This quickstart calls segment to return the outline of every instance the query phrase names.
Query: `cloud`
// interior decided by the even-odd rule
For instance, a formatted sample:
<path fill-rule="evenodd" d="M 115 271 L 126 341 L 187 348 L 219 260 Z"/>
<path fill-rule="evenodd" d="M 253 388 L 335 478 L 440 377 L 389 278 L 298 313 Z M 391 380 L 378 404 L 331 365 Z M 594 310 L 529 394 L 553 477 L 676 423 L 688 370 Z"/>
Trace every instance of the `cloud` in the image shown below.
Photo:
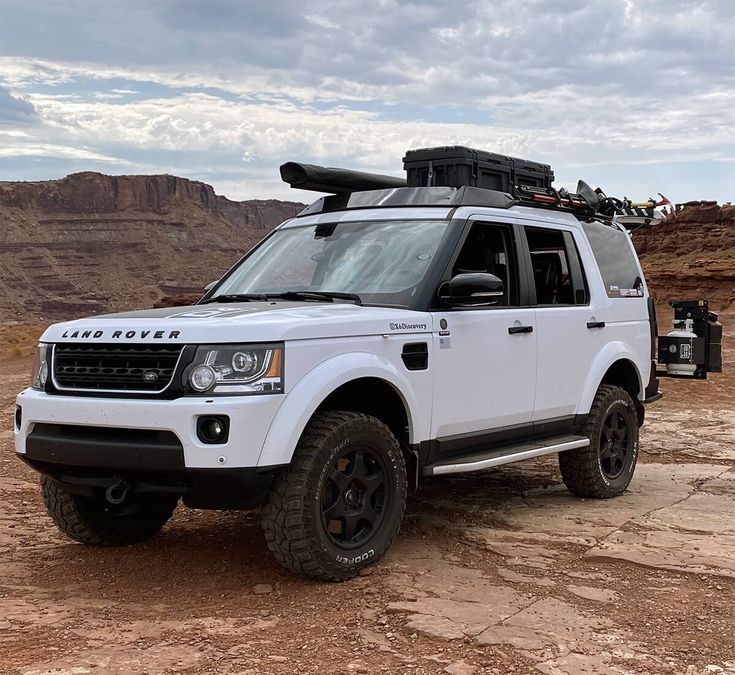
<path fill-rule="evenodd" d="M 11 158 L 27 157 L 52 158 L 79 161 L 91 161 L 109 163 L 114 164 L 121 163 L 119 159 L 107 156 L 78 147 L 39 143 L 19 143 L 19 144 L 0 146 L 0 157 Z"/>
<path fill-rule="evenodd" d="M 37 121 L 37 114 L 32 104 L 25 100 L 12 95 L 4 88 L 0 85 L 0 124 L 10 124 L 14 125 L 21 124 L 29 124 Z"/>
<path fill-rule="evenodd" d="M 6 53 L 48 61 L 81 64 L 117 64 L 121 70 L 176 74 L 184 81 L 197 74 L 247 89 L 259 78 L 315 96 L 421 102 L 454 101 L 463 97 L 510 95 L 568 84 L 588 84 L 619 91 L 674 90 L 683 86 L 696 92 L 732 70 L 731 35 L 726 17 L 730 2 L 630 1 L 550 3 L 536 0 L 487 2 L 466 0 L 458 12 L 455 3 L 382 1 L 367 13 L 360 5 L 329 0 L 298 3 L 274 0 L 263 2 L 98 3 L 91 12 L 88 4 L 59 3 L 45 7 L 45 19 L 39 22 L 32 4 L 5 0 L 7 19 L 0 28 L 0 40 Z M 64 39 L 49 40 L 48 24 L 58 24 Z M 13 15 L 24 30 L 13 30 Z"/>
<path fill-rule="evenodd" d="M 13 92 L 13 100 L 31 107 L 34 121 L 22 142 L 59 159 L 57 148 L 81 148 L 92 155 L 125 162 L 136 170 L 183 172 L 231 186 L 283 193 L 275 178 L 280 161 L 299 159 L 397 174 L 406 148 L 461 143 L 553 163 L 559 176 L 574 181 L 586 172 L 623 182 L 620 166 L 638 167 L 645 192 L 656 186 L 642 173 L 649 167 L 698 162 L 719 166 L 717 186 L 735 182 L 731 157 L 735 156 L 735 90 L 729 2 L 674 0 L 547 1 L 465 0 L 460 4 L 401 0 L 376 0 L 371 9 L 338 0 L 177 2 L 51 3 L 42 8 L 20 0 L 5 0 L 0 28 L 0 83 Z M 686 170 L 671 173 L 682 192 L 702 180 L 699 174 L 682 183 Z M 21 147 L 21 140 L 0 137 L 0 148 Z M 6 99 L 0 89 L 0 117 Z"/>

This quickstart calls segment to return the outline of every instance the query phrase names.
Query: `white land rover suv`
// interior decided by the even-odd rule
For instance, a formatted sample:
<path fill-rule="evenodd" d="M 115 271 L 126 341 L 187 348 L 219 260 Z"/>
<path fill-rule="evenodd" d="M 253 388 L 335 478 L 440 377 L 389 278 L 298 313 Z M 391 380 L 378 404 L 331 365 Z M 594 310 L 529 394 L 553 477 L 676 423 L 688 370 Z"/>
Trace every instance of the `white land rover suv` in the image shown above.
<path fill-rule="evenodd" d="M 560 197 L 555 203 L 469 186 L 400 187 L 390 178 L 320 168 L 314 188 L 331 192 L 268 235 L 211 288 L 196 306 L 102 315 L 50 326 L 40 339 L 31 387 L 17 395 L 15 438 L 17 455 L 41 473 L 43 498 L 55 525 L 75 540 L 92 545 L 126 545 L 144 540 L 164 526 L 180 499 L 190 508 L 247 510 L 261 505 L 266 544 L 285 567 L 311 577 L 329 580 L 347 579 L 384 554 L 399 531 L 409 490 L 433 475 L 474 471 L 557 452 L 563 480 L 575 495 L 605 499 L 624 492 L 635 470 L 643 405 L 659 398 L 655 361 L 655 321 L 645 281 L 628 233 L 611 217 Z"/>

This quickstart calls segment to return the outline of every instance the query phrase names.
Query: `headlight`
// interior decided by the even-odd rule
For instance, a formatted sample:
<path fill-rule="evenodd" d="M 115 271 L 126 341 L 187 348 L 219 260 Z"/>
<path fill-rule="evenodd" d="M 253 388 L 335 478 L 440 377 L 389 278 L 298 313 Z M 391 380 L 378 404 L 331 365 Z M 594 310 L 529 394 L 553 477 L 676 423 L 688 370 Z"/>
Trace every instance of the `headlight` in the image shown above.
<path fill-rule="evenodd" d="M 208 345 L 198 347 L 193 361 L 184 372 L 184 386 L 190 393 L 259 394 L 283 392 L 283 344 L 260 345 Z"/>
<path fill-rule="evenodd" d="M 39 390 L 44 390 L 48 378 L 49 368 L 48 358 L 50 355 L 50 350 L 49 345 L 41 343 L 36 348 L 31 374 L 31 388 Z"/>

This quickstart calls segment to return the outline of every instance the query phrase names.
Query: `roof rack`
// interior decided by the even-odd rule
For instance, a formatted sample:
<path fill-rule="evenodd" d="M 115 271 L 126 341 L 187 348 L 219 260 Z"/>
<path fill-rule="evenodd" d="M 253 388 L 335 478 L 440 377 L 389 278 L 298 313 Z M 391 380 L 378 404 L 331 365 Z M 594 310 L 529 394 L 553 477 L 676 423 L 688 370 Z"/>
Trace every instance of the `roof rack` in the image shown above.
<path fill-rule="evenodd" d="M 303 210 L 298 216 L 350 209 L 407 206 L 481 206 L 507 209 L 515 205 L 523 205 L 571 213 L 581 220 L 615 221 L 631 230 L 663 218 L 655 207 L 671 203 L 661 194 L 661 202 L 651 199 L 646 202 L 634 203 L 627 199 L 620 200 L 606 195 L 600 188 L 593 189 L 582 180 L 578 181 L 576 192 L 572 193 L 563 188 L 558 190 L 548 185 L 510 185 L 510 191 L 495 190 L 473 185 L 439 186 L 408 186 L 405 179 L 389 176 L 294 162 L 288 162 L 280 167 L 281 178 L 293 188 L 332 193 L 315 201 Z M 538 165 L 548 169 L 548 174 L 553 175 L 547 165 Z"/>
<path fill-rule="evenodd" d="M 511 194 L 469 186 L 457 188 L 456 187 L 405 187 L 353 192 L 341 192 L 319 198 L 299 213 L 297 217 L 323 213 L 353 209 L 376 208 L 386 208 L 406 206 L 430 206 L 454 208 L 461 206 L 477 206 L 507 209 L 519 203 Z"/>
<path fill-rule="evenodd" d="M 552 187 L 542 187 L 523 185 L 514 186 L 513 193 L 519 201 L 539 207 L 552 208 L 595 217 L 609 219 L 614 213 L 614 209 L 609 200 L 600 190 L 594 191 L 583 181 L 578 181 L 577 193 L 570 193 L 563 188 L 559 190 Z"/>

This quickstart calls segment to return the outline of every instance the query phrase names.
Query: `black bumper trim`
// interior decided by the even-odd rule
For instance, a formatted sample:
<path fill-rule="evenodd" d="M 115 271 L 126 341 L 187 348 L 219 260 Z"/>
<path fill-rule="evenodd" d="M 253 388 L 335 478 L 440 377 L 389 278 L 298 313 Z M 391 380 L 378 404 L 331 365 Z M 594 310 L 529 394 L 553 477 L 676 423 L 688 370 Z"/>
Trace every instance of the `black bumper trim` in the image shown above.
<path fill-rule="evenodd" d="M 173 432 L 110 428 L 73 425 L 38 423 L 26 439 L 26 455 L 28 460 L 52 464 L 115 470 L 157 471 L 166 472 L 183 470 L 185 466 L 182 443 Z"/>
<path fill-rule="evenodd" d="M 177 494 L 182 497 L 185 505 L 192 508 L 219 510 L 242 510 L 254 508 L 264 503 L 270 488 L 278 473 L 289 465 L 259 467 L 198 469 L 191 468 L 170 472 L 147 472 L 140 470 L 121 470 L 76 466 L 36 460 L 18 452 L 18 457 L 38 472 L 53 479 L 69 492 L 82 495 L 103 497 L 105 490 L 122 478 L 131 485 L 131 492 Z"/>
<path fill-rule="evenodd" d="M 661 392 L 656 392 L 656 393 L 652 395 L 647 397 L 643 402 L 645 404 L 650 404 L 655 402 L 663 398 L 664 394 Z"/>

